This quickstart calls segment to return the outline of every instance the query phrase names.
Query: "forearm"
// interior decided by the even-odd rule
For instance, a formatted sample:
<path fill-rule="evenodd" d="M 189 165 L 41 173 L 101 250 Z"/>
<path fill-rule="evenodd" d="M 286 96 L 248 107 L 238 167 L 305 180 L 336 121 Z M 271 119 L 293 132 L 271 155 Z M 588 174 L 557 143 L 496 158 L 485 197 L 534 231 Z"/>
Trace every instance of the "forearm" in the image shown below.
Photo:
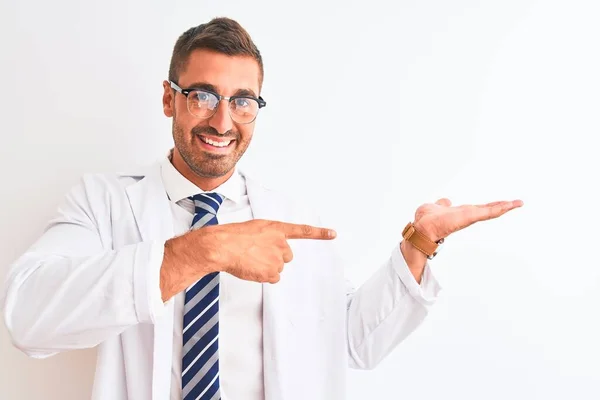
<path fill-rule="evenodd" d="M 352 294 L 348 296 L 348 347 L 350 364 L 351 368 L 368 369 L 374 367 L 401 342 L 419 326 L 428 313 L 428 307 L 435 302 L 440 288 L 437 282 L 425 265 L 422 269 L 420 285 L 416 282 L 398 247 L 396 247 L 385 264 L 376 271 L 374 275 Z"/>
<path fill-rule="evenodd" d="M 215 233 L 207 227 L 202 230 L 189 232 L 185 235 L 174 238 L 166 241 L 164 248 L 164 256 L 160 271 L 160 289 L 163 302 L 166 302 L 178 293 L 184 290 L 189 286 L 209 273 L 220 271 L 218 260 L 218 251 L 211 242 L 215 242 L 212 237 Z"/>
<path fill-rule="evenodd" d="M 152 274 L 152 264 L 160 263 L 162 252 L 160 243 L 150 242 L 127 246 L 117 251 L 107 251 L 91 256 L 68 256 L 28 252 L 16 262 L 8 276 L 5 289 L 4 316 L 7 328 L 16 346 L 28 354 L 41 357 L 65 350 L 93 347 L 111 336 L 117 335 L 129 327 L 142 322 L 153 322 L 160 312 L 162 304 L 158 292 L 158 270 L 155 266 L 156 278 Z"/>

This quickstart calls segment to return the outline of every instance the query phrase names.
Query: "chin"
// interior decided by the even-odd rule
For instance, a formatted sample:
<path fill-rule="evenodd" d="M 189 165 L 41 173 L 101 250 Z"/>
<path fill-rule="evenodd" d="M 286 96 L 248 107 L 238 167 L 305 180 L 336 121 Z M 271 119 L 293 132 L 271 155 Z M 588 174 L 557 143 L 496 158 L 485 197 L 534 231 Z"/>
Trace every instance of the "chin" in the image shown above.
<path fill-rule="evenodd" d="M 195 166 L 191 166 L 192 171 L 197 175 L 204 178 L 220 178 L 228 174 L 235 166 L 232 167 L 228 165 L 213 166 L 205 165 L 208 163 L 204 163 L 206 164 Z"/>

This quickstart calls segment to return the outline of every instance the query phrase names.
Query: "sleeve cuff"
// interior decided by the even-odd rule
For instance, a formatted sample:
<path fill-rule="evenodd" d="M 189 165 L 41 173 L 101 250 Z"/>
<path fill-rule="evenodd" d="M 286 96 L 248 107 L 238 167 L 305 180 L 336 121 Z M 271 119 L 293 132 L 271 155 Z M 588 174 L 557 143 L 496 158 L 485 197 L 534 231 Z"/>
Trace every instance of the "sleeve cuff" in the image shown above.
<path fill-rule="evenodd" d="M 437 299 L 441 290 L 441 286 L 434 276 L 432 271 L 428 262 L 426 263 L 420 286 L 416 281 L 409 268 L 400 250 L 400 246 L 396 245 L 393 250 L 391 255 L 392 267 L 406 288 L 410 295 L 423 305 L 432 305 Z"/>
<path fill-rule="evenodd" d="M 140 243 L 135 251 L 134 272 L 134 296 L 136 311 L 138 319 L 141 323 L 155 323 L 158 318 L 162 315 L 165 309 L 165 305 L 162 300 L 162 294 L 160 290 L 160 271 L 162 264 L 164 253 L 164 242 L 158 241 Z"/>

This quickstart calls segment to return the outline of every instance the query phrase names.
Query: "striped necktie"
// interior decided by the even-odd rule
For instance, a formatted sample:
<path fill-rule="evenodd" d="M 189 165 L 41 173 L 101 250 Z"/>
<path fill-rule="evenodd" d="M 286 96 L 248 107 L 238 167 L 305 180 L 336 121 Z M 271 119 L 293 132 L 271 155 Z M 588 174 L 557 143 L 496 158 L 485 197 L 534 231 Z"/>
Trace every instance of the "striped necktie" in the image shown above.
<path fill-rule="evenodd" d="M 205 276 L 187 289 L 185 293 L 183 332 L 182 389 L 183 400 L 219 400 L 220 396 L 218 351 L 219 313 L 219 273 L 215 272 Z M 218 224 L 217 217 L 217 212 L 223 201 L 223 196 L 216 193 L 203 193 L 191 197 L 195 205 L 195 213 L 192 224 L 191 229 L 198 229 L 205 226 Z"/>

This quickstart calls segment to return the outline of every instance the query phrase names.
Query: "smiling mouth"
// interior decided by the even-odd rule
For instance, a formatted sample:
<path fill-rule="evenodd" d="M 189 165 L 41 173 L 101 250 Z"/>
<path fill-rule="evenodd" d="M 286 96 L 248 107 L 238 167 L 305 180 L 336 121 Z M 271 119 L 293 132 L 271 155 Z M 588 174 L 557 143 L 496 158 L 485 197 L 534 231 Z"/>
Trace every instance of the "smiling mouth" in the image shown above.
<path fill-rule="evenodd" d="M 199 135 L 199 138 L 205 143 L 214 147 L 219 148 L 223 148 L 228 147 L 231 143 L 235 141 L 235 139 L 226 139 L 218 140 L 212 139 Z"/>

